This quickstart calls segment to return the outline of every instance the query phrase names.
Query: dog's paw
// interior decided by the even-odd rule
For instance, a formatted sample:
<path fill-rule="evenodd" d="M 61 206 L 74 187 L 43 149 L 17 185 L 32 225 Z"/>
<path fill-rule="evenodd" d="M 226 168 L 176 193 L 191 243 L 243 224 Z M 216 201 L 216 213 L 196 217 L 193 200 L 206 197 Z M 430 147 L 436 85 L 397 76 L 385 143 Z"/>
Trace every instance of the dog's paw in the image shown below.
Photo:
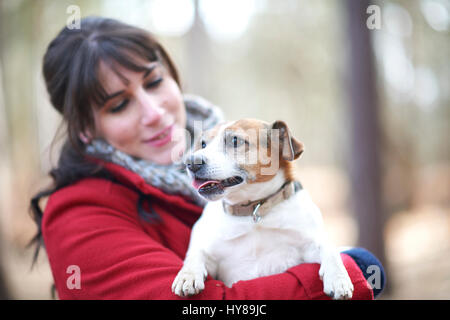
<path fill-rule="evenodd" d="M 335 300 L 350 300 L 352 297 L 354 288 L 350 278 L 347 273 L 340 273 L 328 274 L 321 269 L 319 272 L 319 275 L 323 281 L 324 289 L 324 293 L 330 297 Z"/>
<path fill-rule="evenodd" d="M 184 266 L 179 272 L 174 281 L 172 285 L 172 292 L 179 296 L 184 297 L 198 294 L 205 288 L 204 283 L 207 273 L 205 268 L 199 268 Z"/>

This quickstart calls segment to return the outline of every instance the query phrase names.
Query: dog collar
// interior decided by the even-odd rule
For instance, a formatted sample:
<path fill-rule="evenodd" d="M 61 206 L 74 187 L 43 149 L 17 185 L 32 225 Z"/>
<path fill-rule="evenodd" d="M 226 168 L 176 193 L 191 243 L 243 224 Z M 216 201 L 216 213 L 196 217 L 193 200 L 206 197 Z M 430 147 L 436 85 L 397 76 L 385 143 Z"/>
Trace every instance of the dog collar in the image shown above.
<path fill-rule="evenodd" d="M 285 183 L 278 191 L 271 195 L 262 199 L 251 201 L 245 203 L 241 203 L 233 205 L 227 204 L 223 201 L 222 202 L 224 210 L 227 213 L 236 216 L 248 216 L 252 215 L 254 223 L 258 223 L 263 216 L 269 212 L 271 208 L 292 196 L 294 194 L 298 191 L 302 189 L 300 182 L 296 181 L 291 181 Z"/>

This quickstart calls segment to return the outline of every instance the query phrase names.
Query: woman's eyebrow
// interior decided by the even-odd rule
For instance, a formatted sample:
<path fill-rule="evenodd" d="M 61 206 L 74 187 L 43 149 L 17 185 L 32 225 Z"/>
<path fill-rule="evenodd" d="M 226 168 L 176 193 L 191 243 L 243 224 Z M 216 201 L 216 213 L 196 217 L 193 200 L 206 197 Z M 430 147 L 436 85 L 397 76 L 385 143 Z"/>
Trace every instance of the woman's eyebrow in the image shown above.
<path fill-rule="evenodd" d="M 109 100 L 110 100 L 116 97 L 117 96 L 118 96 L 125 92 L 125 90 L 121 90 L 121 91 L 116 92 L 105 97 L 104 102 L 105 103 Z"/>
<path fill-rule="evenodd" d="M 146 69 L 143 75 L 143 78 L 146 78 L 157 66 L 158 65 L 153 65 L 149 67 L 144 68 Z"/>
<path fill-rule="evenodd" d="M 104 103 L 108 102 L 107 101 L 112 99 L 124 93 L 125 91 L 126 90 L 121 90 L 106 96 L 104 100 Z M 144 79 L 158 66 L 156 65 L 152 65 L 154 66 L 146 67 L 143 75 L 143 79 Z"/>

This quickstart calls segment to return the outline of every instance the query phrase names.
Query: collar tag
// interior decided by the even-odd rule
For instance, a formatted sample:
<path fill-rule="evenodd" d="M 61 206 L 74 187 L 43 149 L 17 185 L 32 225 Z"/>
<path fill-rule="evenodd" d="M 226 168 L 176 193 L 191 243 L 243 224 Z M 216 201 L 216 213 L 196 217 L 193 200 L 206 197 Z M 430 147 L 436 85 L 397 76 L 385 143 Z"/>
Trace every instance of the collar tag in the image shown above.
<path fill-rule="evenodd" d="M 258 223 L 261 219 L 261 217 L 258 213 L 258 211 L 262 203 L 263 202 L 259 202 L 255 207 L 255 209 L 254 209 L 252 214 L 253 220 L 254 223 Z"/>

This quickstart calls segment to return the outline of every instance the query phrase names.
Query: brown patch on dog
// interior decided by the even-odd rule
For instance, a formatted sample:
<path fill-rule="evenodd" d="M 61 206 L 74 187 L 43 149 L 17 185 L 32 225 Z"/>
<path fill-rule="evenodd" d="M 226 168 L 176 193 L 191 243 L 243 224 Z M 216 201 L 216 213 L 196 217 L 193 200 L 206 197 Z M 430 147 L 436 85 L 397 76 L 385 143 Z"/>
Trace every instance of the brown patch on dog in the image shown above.
<path fill-rule="evenodd" d="M 284 170 L 286 181 L 296 181 L 295 167 L 293 163 L 294 160 L 298 159 L 303 152 L 304 148 L 303 144 L 291 135 L 290 131 L 286 123 L 282 121 L 275 121 L 272 125 L 273 129 L 279 129 L 280 149 L 280 167 Z"/>
<path fill-rule="evenodd" d="M 225 123 L 220 123 L 218 124 L 209 130 L 204 132 L 203 137 L 208 141 L 212 140 L 219 132 L 221 128 Z"/>
<path fill-rule="evenodd" d="M 289 182 L 298 180 L 296 177 L 295 167 L 294 163 L 290 161 L 282 160 L 280 164 L 280 166 L 284 172 L 286 181 Z"/>
<path fill-rule="evenodd" d="M 211 141 L 219 132 L 221 128 L 225 123 L 223 122 L 216 125 L 212 128 L 205 131 L 200 135 L 199 136 L 194 143 L 193 147 L 193 151 L 197 151 L 197 150 L 201 149 L 201 142 L 204 141 L 207 143 Z"/>
<path fill-rule="evenodd" d="M 248 144 L 247 149 L 240 149 L 235 151 L 243 153 L 251 150 L 251 151 L 255 152 L 254 148 L 257 148 L 256 152 L 257 154 L 257 159 L 256 163 L 248 163 L 248 161 L 238 161 L 239 166 L 248 173 L 248 183 L 251 184 L 269 181 L 274 178 L 280 167 L 280 166 L 270 174 L 264 172 L 270 169 L 273 163 L 270 136 L 270 131 L 271 127 L 269 123 L 255 119 L 242 119 L 233 123 L 225 129 L 225 134 L 235 134 L 238 136 L 247 136 Z M 269 160 L 268 163 L 262 163 L 262 160 Z M 265 130 L 265 133 L 260 133 L 260 130 Z"/>
<path fill-rule="evenodd" d="M 304 148 L 303 144 L 292 136 L 288 127 L 286 123 L 282 121 L 275 121 L 272 125 L 272 129 L 278 130 L 280 142 L 281 156 L 283 160 L 293 161 L 297 159 L 303 152 Z"/>
<path fill-rule="evenodd" d="M 303 149 L 303 145 L 299 142 L 290 136 L 287 126 L 284 122 L 277 121 L 272 124 L 256 119 L 242 119 L 230 123 L 224 130 L 224 137 L 225 145 L 224 152 L 228 153 L 232 158 L 237 155 L 236 161 L 240 167 L 247 172 L 248 176 L 247 182 L 250 184 L 271 181 L 280 170 L 283 170 L 287 181 L 291 181 L 295 180 L 294 167 L 292 161 L 286 159 L 284 150 L 279 150 L 287 147 L 288 143 L 285 139 L 289 139 L 289 148 L 292 148 L 293 156 L 296 159 L 299 155 L 298 148 Z M 224 124 L 224 122 L 203 133 L 203 138 L 198 141 L 196 150 L 200 148 L 202 139 L 208 142 L 218 135 Z M 279 137 L 278 143 L 277 154 L 272 155 L 272 129 L 280 129 L 285 129 L 279 133 L 283 134 Z M 244 139 L 246 143 L 236 148 L 231 145 L 230 142 L 234 136 Z M 256 162 L 251 163 L 246 155 L 250 151 L 255 152 L 255 148 L 257 156 Z M 276 167 L 271 171 L 273 165 Z M 261 133 L 260 130 L 266 131 Z M 279 163 L 274 163 L 275 160 Z"/>
<path fill-rule="evenodd" d="M 234 122 L 228 127 L 225 129 L 228 130 L 237 131 L 242 130 L 246 131 L 252 129 L 258 130 L 261 129 L 269 129 L 270 125 L 267 123 L 263 121 L 255 119 L 242 119 Z"/>

